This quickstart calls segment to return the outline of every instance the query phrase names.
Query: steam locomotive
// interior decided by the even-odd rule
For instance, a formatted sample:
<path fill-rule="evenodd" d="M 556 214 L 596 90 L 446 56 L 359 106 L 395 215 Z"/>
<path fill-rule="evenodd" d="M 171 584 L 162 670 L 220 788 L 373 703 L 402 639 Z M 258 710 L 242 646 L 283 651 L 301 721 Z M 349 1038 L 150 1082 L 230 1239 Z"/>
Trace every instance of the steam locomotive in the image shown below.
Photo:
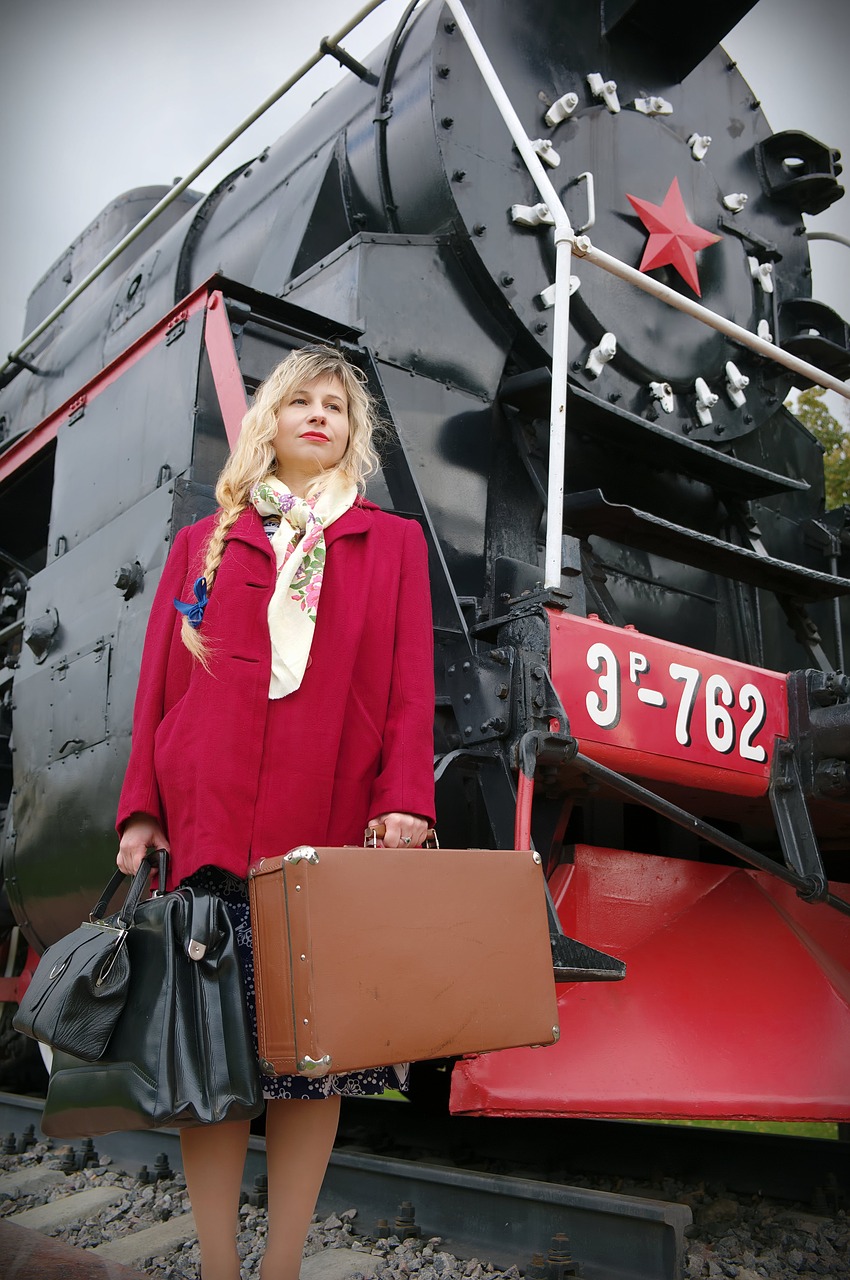
<path fill-rule="evenodd" d="M 850 681 L 842 671 L 850 624 L 850 508 L 825 510 L 822 448 L 784 405 L 793 376 L 779 364 L 575 256 L 572 261 L 561 582 L 545 586 L 554 251 L 550 216 L 487 90 L 451 8 L 436 0 L 408 7 L 392 37 L 363 64 L 332 48 L 349 72 L 286 136 L 203 195 L 187 189 L 0 376 L 0 697 L 0 851 L 7 937 L 29 943 L 27 962 L 9 960 L 2 998 L 15 1000 L 38 953 L 88 912 L 115 861 L 114 808 L 127 756 L 145 619 L 174 533 L 214 509 L 213 485 L 253 389 L 286 351 L 310 341 L 337 343 L 366 371 L 388 425 L 382 465 L 368 496 L 422 523 L 430 547 L 437 661 L 438 824 L 443 844 L 507 848 L 532 838 L 546 865 L 562 1029 L 558 1046 L 481 1055 L 450 1064 L 452 1111 L 478 1114 L 850 1118 L 850 781 Z M 774 133 L 720 41 L 753 1 L 725 0 L 699 15 L 664 0 L 468 0 L 468 14 L 575 228 L 612 255 L 840 379 L 850 375 L 850 332 L 842 318 L 812 298 L 804 218 L 841 197 L 839 153 L 801 132 Z M 33 289 L 24 326 L 27 334 L 167 191 L 142 187 L 112 202 Z"/>

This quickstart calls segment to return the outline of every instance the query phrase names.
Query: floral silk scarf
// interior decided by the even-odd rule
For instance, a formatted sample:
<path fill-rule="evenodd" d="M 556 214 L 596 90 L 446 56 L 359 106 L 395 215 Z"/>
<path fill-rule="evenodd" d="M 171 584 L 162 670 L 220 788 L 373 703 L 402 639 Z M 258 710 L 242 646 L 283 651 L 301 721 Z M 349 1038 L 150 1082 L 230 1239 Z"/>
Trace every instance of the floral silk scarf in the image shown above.
<path fill-rule="evenodd" d="M 277 477 L 268 477 L 255 486 L 251 493 L 250 501 L 262 517 L 280 515 L 280 525 L 270 540 L 277 567 L 277 582 L 267 610 L 272 654 L 269 698 L 282 698 L 299 688 L 308 664 L 321 592 L 326 552 L 324 530 L 352 506 L 357 495 L 357 487 L 336 477 L 319 493 L 307 499 L 296 496 Z"/>

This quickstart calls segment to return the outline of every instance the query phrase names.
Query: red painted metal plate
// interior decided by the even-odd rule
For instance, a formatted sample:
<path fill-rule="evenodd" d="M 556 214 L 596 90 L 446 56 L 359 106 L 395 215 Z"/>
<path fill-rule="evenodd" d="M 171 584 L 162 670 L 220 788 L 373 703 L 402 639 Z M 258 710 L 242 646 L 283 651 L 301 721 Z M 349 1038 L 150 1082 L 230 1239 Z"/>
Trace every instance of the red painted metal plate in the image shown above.
<path fill-rule="evenodd" d="M 558 867 L 550 882 L 565 932 L 627 961 L 627 977 L 621 982 L 559 985 L 560 1041 L 546 1048 L 509 1050 L 466 1058 L 454 1066 L 450 1109 L 456 1113 L 620 1117 L 695 1117 L 850 1121 L 850 919 L 824 905 L 802 902 L 791 888 L 765 873 L 578 845 L 574 864 Z M 835 893 L 850 897 L 850 885 L 834 885 Z"/>
<path fill-rule="evenodd" d="M 620 772 L 633 776 L 749 796 L 766 792 L 775 740 L 789 732 L 785 675 L 743 664 L 598 621 L 550 611 L 551 676 L 582 752 Z"/>

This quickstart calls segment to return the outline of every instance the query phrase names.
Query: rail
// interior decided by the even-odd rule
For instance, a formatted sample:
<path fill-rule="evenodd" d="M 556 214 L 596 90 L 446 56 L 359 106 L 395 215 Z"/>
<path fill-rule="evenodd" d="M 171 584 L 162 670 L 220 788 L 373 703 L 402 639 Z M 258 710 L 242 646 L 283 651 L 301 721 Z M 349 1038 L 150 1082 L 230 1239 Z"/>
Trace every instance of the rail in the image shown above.
<path fill-rule="evenodd" d="M 850 386 L 822 370 L 798 358 L 705 307 L 689 299 L 614 257 L 594 247 L 588 236 L 575 234 L 563 205 L 543 167 L 460 0 L 445 0 L 468 46 L 489 91 L 542 198 L 554 220 L 556 255 L 554 301 L 552 387 L 550 418 L 549 483 L 547 498 L 547 524 L 544 586 L 561 586 L 561 571 L 567 381 L 568 358 L 567 353 L 569 306 L 569 269 L 572 253 L 715 329 L 761 355 L 850 400 Z"/>

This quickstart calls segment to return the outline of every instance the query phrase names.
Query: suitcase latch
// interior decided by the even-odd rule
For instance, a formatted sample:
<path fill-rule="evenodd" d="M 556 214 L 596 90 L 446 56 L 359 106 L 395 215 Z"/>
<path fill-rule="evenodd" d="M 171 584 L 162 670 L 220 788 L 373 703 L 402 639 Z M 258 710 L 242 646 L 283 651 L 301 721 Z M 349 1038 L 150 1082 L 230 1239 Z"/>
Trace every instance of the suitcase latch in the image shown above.
<path fill-rule="evenodd" d="M 307 1054 L 304 1057 L 298 1060 L 297 1068 L 299 1073 L 317 1078 L 327 1075 L 331 1067 L 331 1059 L 329 1055 L 324 1055 L 318 1059 L 314 1059 Z"/>
<path fill-rule="evenodd" d="M 310 865 L 315 865 L 319 863 L 319 858 L 317 852 L 313 847 L 305 845 L 301 845 L 287 852 L 283 857 L 283 861 L 287 863 L 298 863 L 302 861 L 307 861 Z"/>

